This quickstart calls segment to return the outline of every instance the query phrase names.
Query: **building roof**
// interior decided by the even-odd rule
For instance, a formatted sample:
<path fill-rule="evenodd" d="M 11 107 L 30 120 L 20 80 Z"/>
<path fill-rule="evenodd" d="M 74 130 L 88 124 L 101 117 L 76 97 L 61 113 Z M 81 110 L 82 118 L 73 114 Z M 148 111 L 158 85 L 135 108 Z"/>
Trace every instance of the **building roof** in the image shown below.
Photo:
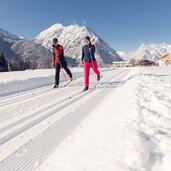
<path fill-rule="evenodd" d="M 119 64 L 117 63 L 122 64 L 126 64 L 131 62 L 128 61 L 115 61 L 111 63 L 115 64 Z"/>
<path fill-rule="evenodd" d="M 169 54 L 167 54 L 163 56 L 159 59 L 162 60 L 167 60 L 167 59 L 171 60 L 171 55 Z"/>

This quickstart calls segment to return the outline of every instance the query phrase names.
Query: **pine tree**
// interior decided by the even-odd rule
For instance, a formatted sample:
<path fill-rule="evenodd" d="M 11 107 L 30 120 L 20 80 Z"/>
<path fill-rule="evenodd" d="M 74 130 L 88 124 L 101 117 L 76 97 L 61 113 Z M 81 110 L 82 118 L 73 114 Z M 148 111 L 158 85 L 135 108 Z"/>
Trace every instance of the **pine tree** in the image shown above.
<path fill-rule="evenodd" d="M 8 71 L 8 65 L 4 55 L 1 53 L 0 54 L 0 72 L 3 72 Z"/>

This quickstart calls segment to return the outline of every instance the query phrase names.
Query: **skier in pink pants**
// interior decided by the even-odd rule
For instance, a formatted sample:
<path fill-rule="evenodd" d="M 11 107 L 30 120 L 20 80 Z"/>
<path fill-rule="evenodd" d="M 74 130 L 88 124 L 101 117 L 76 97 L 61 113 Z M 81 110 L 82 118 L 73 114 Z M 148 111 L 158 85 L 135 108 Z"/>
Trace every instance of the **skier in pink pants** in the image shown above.
<path fill-rule="evenodd" d="M 97 76 L 97 81 L 101 80 L 100 79 L 100 72 L 99 72 L 97 63 L 95 57 L 95 46 L 91 44 L 91 41 L 89 36 L 86 36 L 85 39 L 85 44 L 82 49 L 82 63 L 84 63 L 84 67 L 85 81 L 85 86 L 84 91 L 87 91 L 89 88 L 89 81 L 90 69 L 91 67 L 96 74 Z"/>

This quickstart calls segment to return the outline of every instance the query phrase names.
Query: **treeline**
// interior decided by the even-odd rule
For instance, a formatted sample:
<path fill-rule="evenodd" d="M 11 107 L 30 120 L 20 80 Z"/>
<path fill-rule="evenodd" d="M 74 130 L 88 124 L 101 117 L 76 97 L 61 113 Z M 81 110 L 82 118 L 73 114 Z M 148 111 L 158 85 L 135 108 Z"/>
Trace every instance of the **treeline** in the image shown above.
<path fill-rule="evenodd" d="M 0 54 L 0 72 L 4 72 L 8 71 L 8 63 L 5 58 L 6 57 L 2 54 Z"/>
<path fill-rule="evenodd" d="M 38 63 L 37 60 L 39 59 L 34 58 L 34 57 L 28 60 L 24 61 L 22 59 L 14 58 L 10 59 L 6 59 L 6 58 L 1 52 L 0 55 L 0 72 L 15 71 L 25 70 L 28 69 L 32 69 L 32 70 L 36 69 L 40 68 L 38 69 L 50 68 L 52 67 L 51 62 L 49 60 L 45 60 L 41 62 Z"/>

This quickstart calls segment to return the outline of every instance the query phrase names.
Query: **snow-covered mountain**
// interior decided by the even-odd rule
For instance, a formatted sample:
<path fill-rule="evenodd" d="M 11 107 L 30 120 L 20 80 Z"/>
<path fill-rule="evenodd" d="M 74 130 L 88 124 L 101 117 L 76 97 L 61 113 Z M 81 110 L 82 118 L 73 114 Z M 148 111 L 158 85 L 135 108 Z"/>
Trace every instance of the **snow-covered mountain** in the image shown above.
<path fill-rule="evenodd" d="M 33 58 L 35 59 L 37 64 L 38 64 L 38 68 L 43 68 L 43 62 L 47 61 L 47 60 L 51 61 L 51 52 L 43 46 L 39 45 L 33 41 L 25 40 L 27 39 L 20 38 L 15 35 L 12 34 L 7 31 L 0 28 L 0 53 L 3 53 L 7 59 L 16 59 L 25 61 L 32 60 Z"/>
<path fill-rule="evenodd" d="M 117 52 L 123 60 L 129 60 L 128 53 L 127 53 L 123 51 L 117 51 Z"/>
<path fill-rule="evenodd" d="M 99 62 L 103 64 L 109 64 L 113 62 L 114 61 L 119 61 L 123 59 L 118 55 L 116 51 L 110 47 L 107 43 L 98 36 L 92 29 L 88 27 L 75 25 L 71 25 L 66 27 L 61 25 L 62 24 L 56 24 L 42 32 L 35 38 L 35 42 L 39 44 L 41 44 L 45 47 L 49 49 L 51 49 L 52 40 L 55 36 L 59 39 L 59 43 L 63 45 L 65 49 L 65 56 L 75 59 L 79 62 L 81 57 L 81 51 L 82 47 L 84 44 L 84 37 L 88 35 L 92 38 L 92 43 L 96 45 L 96 57 Z"/>
<path fill-rule="evenodd" d="M 141 59 L 154 61 L 158 61 L 159 58 L 166 54 L 171 53 L 171 45 L 163 43 L 164 44 L 148 44 L 150 45 L 141 44 L 141 45 L 136 51 L 125 53 L 127 52 L 118 52 L 123 59 L 128 60 L 132 58 L 136 59 L 137 60 L 141 60 Z"/>
<path fill-rule="evenodd" d="M 0 28 L 0 38 L 1 38 L 10 43 L 13 43 L 19 40 L 20 38 L 15 35 L 12 34 L 5 30 Z"/>
<path fill-rule="evenodd" d="M 16 42 L 20 40 L 21 39 L 16 36 L 12 34 L 7 31 L 0 28 L 0 52 L 2 53 L 9 58 L 11 58 L 17 55 L 15 53 L 11 48 L 11 46 L 16 43 Z"/>
<path fill-rule="evenodd" d="M 33 41 L 28 40 L 24 39 L 22 40 L 20 40 L 16 42 L 16 43 L 11 46 L 11 48 L 17 55 L 21 57 L 23 61 L 32 60 L 34 59 L 38 65 L 38 68 L 44 68 L 44 64 L 46 60 L 47 61 L 51 62 L 51 52 L 49 50 L 42 46 L 38 44 L 37 44 Z"/>

